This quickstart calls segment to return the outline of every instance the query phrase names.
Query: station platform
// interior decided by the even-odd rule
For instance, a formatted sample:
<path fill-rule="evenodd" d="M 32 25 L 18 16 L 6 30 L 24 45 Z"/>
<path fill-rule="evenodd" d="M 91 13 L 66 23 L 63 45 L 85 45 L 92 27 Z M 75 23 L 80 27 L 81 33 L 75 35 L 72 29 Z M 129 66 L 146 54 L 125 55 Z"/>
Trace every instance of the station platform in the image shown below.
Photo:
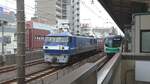
<path fill-rule="evenodd" d="M 58 80 L 51 84 L 150 84 L 150 73 L 149 75 L 150 70 L 148 66 L 145 65 L 148 65 L 150 61 L 150 59 L 149 54 L 144 54 L 144 53 L 139 54 L 131 53 L 117 53 L 117 54 L 113 56 L 110 60 L 106 62 L 104 57 L 96 62 L 97 63 L 87 63 L 79 68 L 70 73 Z M 144 64 L 145 66 L 143 66 Z"/>

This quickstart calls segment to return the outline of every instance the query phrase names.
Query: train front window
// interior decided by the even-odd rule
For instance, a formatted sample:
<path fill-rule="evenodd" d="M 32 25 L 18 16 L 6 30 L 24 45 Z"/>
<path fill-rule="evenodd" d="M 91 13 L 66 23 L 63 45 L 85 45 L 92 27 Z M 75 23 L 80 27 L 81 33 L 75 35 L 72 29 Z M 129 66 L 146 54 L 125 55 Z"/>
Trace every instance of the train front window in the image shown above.
<path fill-rule="evenodd" d="M 106 38 L 105 41 L 105 46 L 110 47 L 112 47 L 112 38 Z"/>
<path fill-rule="evenodd" d="M 64 43 L 64 44 L 68 43 L 69 40 L 68 37 L 45 37 L 46 44 L 51 43 L 62 43 L 60 44 Z"/>
<path fill-rule="evenodd" d="M 105 41 L 105 46 L 110 47 L 120 47 L 121 43 L 121 39 L 119 38 L 106 38 Z"/>
<path fill-rule="evenodd" d="M 121 39 L 119 38 L 115 38 L 113 39 L 113 43 L 112 47 L 120 47 L 121 43 Z"/>

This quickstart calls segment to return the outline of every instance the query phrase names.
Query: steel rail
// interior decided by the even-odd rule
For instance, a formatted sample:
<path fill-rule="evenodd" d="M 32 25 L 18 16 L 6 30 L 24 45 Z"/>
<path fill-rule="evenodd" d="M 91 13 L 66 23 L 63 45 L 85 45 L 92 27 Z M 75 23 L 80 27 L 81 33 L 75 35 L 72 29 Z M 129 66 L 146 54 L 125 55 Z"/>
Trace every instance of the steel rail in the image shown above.
<path fill-rule="evenodd" d="M 5 66 L 0 68 L 0 73 L 5 73 L 16 70 L 17 69 L 16 64 L 12 64 L 14 65 Z M 26 67 L 32 66 L 37 64 L 44 63 L 43 59 L 39 59 L 37 60 L 26 62 L 25 68 Z"/>

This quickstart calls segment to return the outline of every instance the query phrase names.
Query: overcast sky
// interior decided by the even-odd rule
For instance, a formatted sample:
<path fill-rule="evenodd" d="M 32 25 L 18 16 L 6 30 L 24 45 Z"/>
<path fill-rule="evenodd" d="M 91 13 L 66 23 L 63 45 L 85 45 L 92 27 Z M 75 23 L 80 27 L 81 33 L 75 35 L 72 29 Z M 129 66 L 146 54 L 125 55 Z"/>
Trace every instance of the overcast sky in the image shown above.
<path fill-rule="evenodd" d="M 107 26 L 105 27 L 110 26 L 111 23 L 114 23 L 112 22 L 110 17 L 104 9 L 99 3 L 97 0 L 93 0 L 93 2 L 92 4 L 92 0 L 80 0 L 81 2 L 81 9 L 80 7 L 81 11 L 81 14 L 80 12 L 81 16 L 81 19 L 88 19 L 92 21 L 90 21 L 92 26 L 101 26 L 99 27 Z M 106 23 L 107 23 L 106 25 L 102 25 Z"/>
<path fill-rule="evenodd" d="M 35 8 L 34 10 L 35 6 L 35 1 L 33 0 L 24 0 L 25 2 L 25 8 L 26 20 L 29 20 L 34 14 Z M 0 0 L 0 6 L 3 6 L 5 11 L 12 11 L 16 12 L 16 0 Z"/>
<path fill-rule="evenodd" d="M 85 19 L 86 21 L 89 20 L 88 22 L 92 24 L 91 25 L 94 27 L 96 26 L 104 28 L 103 27 L 107 28 L 114 27 L 115 27 L 119 33 L 119 34 L 123 35 L 122 31 L 121 31 L 117 25 L 106 11 L 98 1 L 99 0 L 93 0 L 93 2 L 92 4 L 92 0 L 80 0 L 81 2 L 81 9 L 80 7 L 81 11 L 80 13 L 81 15 L 81 19 Z M 82 23 L 82 20 L 81 21 Z"/>

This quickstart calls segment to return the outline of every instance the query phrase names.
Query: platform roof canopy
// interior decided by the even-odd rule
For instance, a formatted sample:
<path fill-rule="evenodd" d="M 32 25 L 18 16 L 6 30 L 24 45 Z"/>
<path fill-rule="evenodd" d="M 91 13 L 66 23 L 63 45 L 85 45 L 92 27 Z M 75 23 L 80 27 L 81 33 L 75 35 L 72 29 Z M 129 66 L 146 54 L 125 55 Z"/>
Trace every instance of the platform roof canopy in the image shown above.
<path fill-rule="evenodd" d="M 125 28 L 131 28 L 132 20 L 132 14 L 137 13 L 141 13 L 148 12 L 148 9 L 150 9 L 150 0 L 98 0 L 104 7 L 111 16 L 115 21 L 121 29 L 122 30 Z"/>

